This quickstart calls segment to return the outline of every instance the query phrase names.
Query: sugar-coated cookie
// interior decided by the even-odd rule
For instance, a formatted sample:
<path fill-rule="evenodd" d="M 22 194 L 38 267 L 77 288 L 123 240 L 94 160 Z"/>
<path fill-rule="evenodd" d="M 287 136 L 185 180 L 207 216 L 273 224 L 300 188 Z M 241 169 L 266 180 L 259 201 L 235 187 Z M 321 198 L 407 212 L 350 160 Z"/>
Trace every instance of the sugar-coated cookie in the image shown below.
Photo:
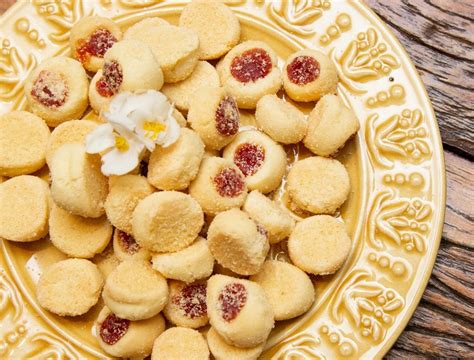
<path fill-rule="evenodd" d="M 233 161 L 241 171 L 246 178 L 247 187 L 251 190 L 258 190 L 264 193 L 268 193 L 276 189 L 280 184 L 286 170 L 287 158 L 286 154 L 282 146 L 278 144 L 262 132 L 255 130 L 247 130 L 239 133 L 235 139 L 223 150 L 223 158 Z"/>
<path fill-rule="evenodd" d="M 108 191 L 108 182 L 106 177 L 102 173 L 100 169 L 101 165 L 99 156 L 87 154 L 83 145 L 75 143 L 71 144 L 65 144 L 55 151 L 51 161 L 50 168 L 52 181 L 51 188 L 51 192 L 53 199 L 57 205 L 73 214 L 85 217 L 101 217 L 104 213 L 104 203 L 106 199 Z"/>
<path fill-rule="evenodd" d="M 208 321 L 206 299 L 206 295 L 207 281 L 201 281 L 187 284 L 183 282 L 171 280 L 169 283 L 170 296 L 167 304 L 163 311 L 166 318 L 174 325 L 184 327 L 195 329 L 206 325 Z"/>
<path fill-rule="evenodd" d="M 218 71 L 221 79 L 221 83 L 230 94 L 235 97 L 239 107 L 245 109 L 254 109 L 259 99 L 265 95 L 277 93 L 281 86 L 280 71 L 277 66 L 277 56 L 273 49 L 263 42 L 252 40 L 248 40 L 236 46 L 230 51 L 226 55 L 219 66 Z"/>
<path fill-rule="evenodd" d="M 232 161 L 216 157 L 208 157 L 203 160 L 196 179 L 192 182 L 189 188 L 189 194 L 197 200 L 206 214 L 216 214 L 234 207 L 240 207 L 244 202 L 247 195 L 247 186 L 243 174 Z"/>
<path fill-rule="evenodd" d="M 84 259 L 68 259 L 60 261 L 49 266 L 40 276 L 36 290 L 37 300 L 41 306 L 51 312 L 61 316 L 76 316 L 84 314 L 97 303 L 101 292 L 104 281 L 103 277 L 96 265 L 89 261 Z"/>
<path fill-rule="evenodd" d="M 251 276 L 250 280 L 255 282 L 262 287 L 272 307 L 275 319 L 277 321 L 290 319 L 298 316 L 306 312 L 314 302 L 315 298 L 315 293 L 313 284 L 308 275 L 297 267 L 291 264 L 274 260 L 267 260 L 263 265 L 259 273 Z"/>
<path fill-rule="evenodd" d="M 240 41 L 240 24 L 238 19 L 234 13 L 226 6 L 220 2 L 210 1 L 195 1 L 185 6 L 180 15 L 180 26 L 192 28 L 196 31 L 199 37 L 199 55 L 201 59 L 215 59 L 219 58 L 225 54 Z"/>
<path fill-rule="evenodd" d="M 284 66 L 282 77 L 283 79 L 283 85 L 286 92 L 291 99 L 304 102 L 315 101 L 327 94 L 331 94 L 336 92 L 338 80 L 337 70 L 331 59 L 321 52 L 311 49 L 304 49 L 296 52 L 288 57 Z"/>
<path fill-rule="evenodd" d="M 201 137 L 205 144 L 207 149 L 215 150 L 219 150 L 225 146 L 233 140 L 238 132 L 240 124 L 240 114 L 235 99 L 222 88 L 207 87 L 194 94 L 189 103 L 188 121 L 190 125 Z"/>
<path fill-rule="evenodd" d="M 113 237 L 113 251 L 115 255 L 119 261 L 124 261 L 131 258 L 143 260 L 148 260 L 151 256 L 150 252 L 146 249 L 140 246 L 135 240 L 132 235 L 122 231 L 118 229 L 115 229 Z"/>
<path fill-rule="evenodd" d="M 317 275 L 325 275 L 334 273 L 343 265 L 349 254 L 351 247 L 351 240 L 345 227 L 344 223 L 328 215 L 317 215 L 305 219 L 297 224 L 288 241 L 288 247 L 289 255 L 293 263 L 305 272 Z"/>
<path fill-rule="evenodd" d="M 85 258 L 91 258 L 104 250 L 110 241 L 113 230 L 112 226 L 105 216 L 98 218 L 86 218 L 72 214 L 64 210 L 53 204 L 49 220 L 49 233 L 51 241 L 55 247 L 70 257 Z"/>
<path fill-rule="evenodd" d="M 88 106 L 88 88 L 89 84 L 87 75 L 80 62 L 70 58 L 64 57 L 55 57 L 44 60 L 31 72 L 26 81 L 24 87 L 24 91 L 29 110 L 43 119 L 44 119 L 48 126 L 54 127 L 65 121 L 80 118 Z"/>
<path fill-rule="evenodd" d="M 322 97 L 311 112 L 308 119 L 308 130 L 304 140 L 304 145 L 315 154 L 321 156 L 330 156 L 334 154 L 343 147 L 346 142 L 359 130 L 360 126 L 359 122 L 353 111 L 345 106 L 341 98 L 335 95 L 328 94 Z"/>
<path fill-rule="evenodd" d="M 307 123 L 304 114 L 292 104 L 284 101 L 275 95 L 266 95 L 259 100 L 256 107 L 255 115 L 257 126 L 274 140 L 284 144 L 292 144 L 300 142 L 306 134 L 307 128 Z"/>
<path fill-rule="evenodd" d="M 210 250 L 216 261 L 225 267 L 241 275 L 249 275 L 257 273 L 261 267 L 269 250 L 269 244 L 265 233 L 247 214 L 238 209 L 231 209 L 217 215 L 212 222 L 208 231 L 208 245 Z"/>
<path fill-rule="evenodd" d="M 212 274 L 214 263 L 214 259 L 208 247 L 207 241 L 203 237 L 198 237 L 194 243 L 183 249 L 175 252 L 154 254 L 152 258 L 152 267 L 168 279 L 174 279 L 189 283 L 199 279 L 207 278 Z"/>
<path fill-rule="evenodd" d="M 197 237 L 204 223 L 204 217 L 202 209 L 198 202 L 189 195 L 175 191 L 163 191 L 152 194 L 141 200 L 133 212 L 132 227 L 134 236 L 138 244 L 154 252 L 171 252 L 183 249 L 191 244 Z"/>
<path fill-rule="evenodd" d="M 114 253 L 113 248 L 109 242 L 109 245 L 100 253 L 95 256 L 91 261 L 96 264 L 105 279 L 120 263 L 120 260 L 116 257 Z"/>
<path fill-rule="evenodd" d="M 43 167 L 45 163 L 46 148 L 50 137 L 50 132 L 48 127 L 44 121 L 39 117 L 26 111 L 13 111 L 0 117 L 0 176 L 15 176 L 33 173 Z"/>
<path fill-rule="evenodd" d="M 207 304 L 209 320 L 212 326 L 224 340 L 228 344 L 239 347 L 248 348 L 254 347 L 265 342 L 270 332 L 274 325 L 274 317 L 272 308 L 261 286 L 251 281 L 229 277 L 222 275 L 214 275 L 208 280 L 207 295 Z"/>
<path fill-rule="evenodd" d="M 198 134 L 190 129 L 182 128 L 178 139 L 175 143 L 165 148 L 158 145 L 151 154 L 148 165 L 148 181 L 157 188 L 163 190 L 183 190 L 187 188 L 192 180 L 197 176 L 200 164 L 204 154 L 204 144 Z"/>
<path fill-rule="evenodd" d="M 140 320 L 147 319 L 156 315 L 162 310 L 168 301 L 169 292 L 167 283 L 165 278 L 157 272 L 152 269 L 148 261 L 136 259 L 130 259 L 123 262 L 107 277 L 102 295 L 105 305 L 119 317 L 131 320 Z"/>
<path fill-rule="evenodd" d="M 192 329 L 181 327 L 174 327 L 168 329 L 159 336 L 155 341 L 153 348 L 151 359 L 154 360 L 208 360 L 210 356 L 209 350 L 205 338 L 197 331 Z"/>
<path fill-rule="evenodd" d="M 257 360 L 263 351 L 266 342 L 264 342 L 255 346 L 256 347 L 244 348 L 238 347 L 228 344 L 220 334 L 212 327 L 211 327 L 208 332 L 206 337 L 210 351 L 213 356 L 216 360 Z"/>
<path fill-rule="evenodd" d="M 118 176 L 111 181 L 109 181 L 109 192 L 105 201 L 105 211 L 109 220 L 116 228 L 129 234 L 132 234 L 132 218 L 133 212 L 140 201 L 155 191 L 155 190 L 144 176 L 127 174 L 128 175 Z"/>
<path fill-rule="evenodd" d="M 288 212 L 273 201 L 255 189 L 248 195 L 242 209 L 254 220 L 264 228 L 267 233 L 269 242 L 271 244 L 277 243 L 288 237 L 293 229 L 296 222 L 291 217 Z"/>
<path fill-rule="evenodd" d="M 315 156 L 295 162 L 289 172 L 287 179 L 287 191 L 292 201 L 299 207 L 304 210 L 317 214 L 333 214 L 346 200 L 349 194 L 350 188 L 350 181 L 348 173 L 343 164 L 336 160 Z"/>
<path fill-rule="evenodd" d="M 154 341 L 165 329 L 165 322 L 161 314 L 155 316 L 146 320 L 132 321 L 118 317 L 105 306 L 99 314 L 95 324 L 95 329 L 98 342 L 101 348 L 107 353 L 112 356 L 126 358 L 145 358 L 151 354 Z"/>

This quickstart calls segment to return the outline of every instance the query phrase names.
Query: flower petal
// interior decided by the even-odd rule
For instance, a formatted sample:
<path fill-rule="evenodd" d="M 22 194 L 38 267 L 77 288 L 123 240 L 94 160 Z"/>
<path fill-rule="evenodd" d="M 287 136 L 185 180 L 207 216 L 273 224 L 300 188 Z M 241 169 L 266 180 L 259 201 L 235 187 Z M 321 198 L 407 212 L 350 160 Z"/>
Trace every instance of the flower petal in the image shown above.
<path fill-rule="evenodd" d="M 162 140 L 162 147 L 167 147 L 177 141 L 180 135 L 180 131 L 181 129 L 175 118 L 171 116 L 171 117 L 168 118 L 167 126 L 167 130 L 165 132 L 165 136 Z"/>
<path fill-rule="evenodd" d="M 86 136 L 86 152 L 92 154 L 101 152 L 113 147 L 115 142 L 115 138 L 113 132 L 113 127 L 109 124 L 104 124 L 99 126 Z"/>
<path fill-rule="evenodd" d="M 101 169 L 102 173 L 107 176 L 114 175 L 123 175 L 128 173 L 134 169 L 138 165 L 139 159 L 139 153 L 131 146 L 127 152 L 121 152 L 114 148 L 106 154 L 102 156 L 102 161 L 103 163 Z"/>

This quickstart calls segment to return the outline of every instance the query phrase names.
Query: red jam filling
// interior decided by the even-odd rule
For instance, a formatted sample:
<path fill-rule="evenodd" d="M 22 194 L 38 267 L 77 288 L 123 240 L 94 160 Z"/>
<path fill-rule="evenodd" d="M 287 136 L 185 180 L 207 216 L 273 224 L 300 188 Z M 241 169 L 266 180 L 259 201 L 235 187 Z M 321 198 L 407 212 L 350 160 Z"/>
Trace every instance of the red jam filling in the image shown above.
<path fill-rule="evenodd" d="M 240 117 L 236 102 L 233 97 L 225 96 L 221 101 L 217 109 L 215 117 L 216 123 L 216 131 L 223 136 L 230 136 L 235 135 L 238 131 L 239 127 Z"/>
<path fill-rule="evenodd" d="M 117 40 L 113 34 L 109 30 L 105 29 L 97 29 L 92 33 L 87 41 L 81 40 L 80 44 L 76 50 L 76 57 L 83 63 L 85 62 L 92 56 L 103 58 L 105 54 L 114 44 Z"/>
<path fill-rule="evenodd" d="M 119 243 L 122 249 L 129 254 L 132 255 L 136 253 L 140 250 L 140 247 L 136 242 L 133 236 L 122 231 L 117 229 L 118 233 L 118 237 Z"/>
<path fill-rule="evenodd" d="M 198 284 L 188 284 L 183 287 L 179 295 L 174 296 L 172 299 L 172 303 L 180 308 L 184 312 L 185 316 L 192 319 L 204 316 L 207 314 L 206 293 L 206 284 L 196 283 Z"/>
<path fill-rule="evenodd" d="M 100 326 L 100 337 L 105 343 L 109 345 L 113 345 L 119 341 L 127 332 L 130 324 L 130 320 L 124 319 L 118 317 L 114 314 L 109 314 Z"/>
<path fill-rule="evenodd" d="M 243 83 L 255 82 L 259 79 L 266 77 L 270 72 L 272 68 L 272 60 L 265 50 L 258 48 L 254 48 L 246 51 L 232 60 L 230 68 L 230 72 L 235 79 Z"/>
<path fill-rule="evenodd" d="M 312 57 L 308 56 L 297 56 L 287 67 L 287 74 L 290 81 L 297 85 L 305 85 L 317 79 L 320 73 L 320 65 L 318 61 Z"/>
<path fill-rule="evenodd" d="M 216 187 L 217 192 L 223 197 L 235 197 L 240 195 L 244 190 L 245 185 L 245 181 L 242 175 L 237 172 L 237 170 L 230 168 L 225 168 L 216 175 L 213 180 Z"/>
<path fill-rule="evenodd" d="M 60 74 L 46 70 L 42 70 L 34 82 L 32 87 L 31 94 L 38 102 L 45 106 L 52 108 L 56 108 L 62 106 L 66 102 L 69 92 L 69 90 L 65 80 Z"/>
<path fill-rule="evenodd" d="M 103 70 L 103 74 L 100 79 L 96 83 L 96 89 L 99 94 L 104 97 L 110 97 L 118 92 L 123 80 L 122 70 L 120 64 L 116 61 L 111 61 L 104 64 Z"/>
<path fill-rule="evenodd" d="M 248 294 L 245 286 L 239 283 L 231 283 L 226 285 L 219 295 L 218 299 L 219 309 L 220 309 L 222 318 L 226 321 L 231 321 L 236 318 L 239 313 L 246 303 Z"/>
<path fill-rule="evenodd" d="M 254 175 L 259 169 L 263 163 L 265 159 L 265 151 L 262 146 L 249 143 L 244 143 L 238 146 L 234 154 L 234 162 L 239 168 L 246 177 Z"/>

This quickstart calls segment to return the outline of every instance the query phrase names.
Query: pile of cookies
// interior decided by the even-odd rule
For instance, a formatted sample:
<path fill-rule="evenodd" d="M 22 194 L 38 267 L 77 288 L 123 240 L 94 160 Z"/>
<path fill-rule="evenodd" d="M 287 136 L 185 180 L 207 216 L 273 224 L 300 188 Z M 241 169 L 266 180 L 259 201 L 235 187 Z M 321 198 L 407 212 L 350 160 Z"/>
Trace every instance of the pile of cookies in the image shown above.
<path fill-rule="evenodd" d="M 41 275 L 37 287 L 37 303 L 58 316 L 78 316 L 86 313 L 101 300 L 105 304 L 96 321 L 95 332 L 100 347 L 111 356 L 160 359 L 209 359 L 211 352 L 215 359 L 258 359 L 276 321 L 292 319 L 308 312 L 316 298 L 311 275 L 333 274 L 345 263 L 352 245 L 342 220 L 333 217 L 350 194 L 350 180 L 346 167 L 333 157 L 360 128 L 357 118 L 336 93 L 339 76 L 330 58 L 318 51 L 306 48 L 289 56 L 280 70 L 275 51 L 261 40 L 240 41 L 240 23 L 232 11 L 220 2 L 196 1 L 184 7 L 177 27 L 159 18 L 147 18 L 124 30 L 109 19 L 94 16 L 81 19 L 73 28 L 70 37 L 71 57 L 56 57 L 44 61 L 31 73 L 24 88 L 29 111 L 14 111 L 0 117 L 0 237 L 8 241 L 31 242 L 48 237 L 53 245 L 70 258 L 50 265 Z M 127 175 L 106 177 L 101 171 L 101 156 L 85 152 L 86 138 L 101 122 L 81 119 L 89 105 L 100 117 L 117 94 L 161 91 L 176 108 L 172 114 L 181 127 L 178 140 L 169 146 L 141 153 L 141 165 Z M 270 245 L 286 242 L 291 263 L 268 259 Z M 283 182 L 292 205 L 304 218 L 297 216 L 272 198 Z M 115 267 L 106 271 L 95 265 L 97 255 L 105 252 L 111 242 Z M 305 146 L 313 155 L 289 164 L 287 149 Z M 253 126 L 243 126 L 239 108 L 255 114 Z M 307 117 L 292 102 L 317 102 Z"/>

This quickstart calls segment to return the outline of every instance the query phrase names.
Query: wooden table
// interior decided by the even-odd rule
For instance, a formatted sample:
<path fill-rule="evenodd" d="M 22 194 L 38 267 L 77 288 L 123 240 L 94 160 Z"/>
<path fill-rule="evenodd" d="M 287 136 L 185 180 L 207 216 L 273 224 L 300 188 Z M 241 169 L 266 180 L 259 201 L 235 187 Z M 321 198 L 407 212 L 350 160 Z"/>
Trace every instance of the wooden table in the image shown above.
<path fill-rule="evenodd" d="M 474 358 L 474 74 L 474 0 L 365 0 L 392 29 L 406 48 L 421 75 L 430 95 L 438 120 L 444 144 L 447 179 L 447 198 L 446 217 L 443 236 L 437 260 L 429 284 L 417 309 L 407 327 L 388 354 L 386 359 L 459 358 Z M 4 12 L 15 0 L 0 0 L 0 14 Z"/>

